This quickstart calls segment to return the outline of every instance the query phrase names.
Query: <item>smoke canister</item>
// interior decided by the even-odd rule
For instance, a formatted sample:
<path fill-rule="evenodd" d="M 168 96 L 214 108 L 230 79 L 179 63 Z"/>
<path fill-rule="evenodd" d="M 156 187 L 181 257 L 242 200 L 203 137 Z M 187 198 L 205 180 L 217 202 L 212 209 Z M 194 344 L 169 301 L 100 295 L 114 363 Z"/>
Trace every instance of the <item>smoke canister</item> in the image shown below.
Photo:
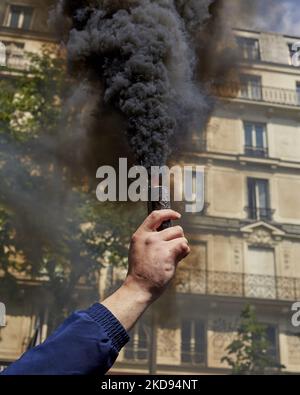
<path fill-rule="evenodd" d="M 150 186 L 149 189 L 148 210 L 149 215 L 152 211 L 158 210 L 169 209 L 171 208 L 170 200 L 170 196 L 168 188 L 160 185 L 161 186 Z M 169 220 L 162 223 L 162 225 L 156 230 L 160 231 L 168 228 L 172 226 L 172 222 Z"/>

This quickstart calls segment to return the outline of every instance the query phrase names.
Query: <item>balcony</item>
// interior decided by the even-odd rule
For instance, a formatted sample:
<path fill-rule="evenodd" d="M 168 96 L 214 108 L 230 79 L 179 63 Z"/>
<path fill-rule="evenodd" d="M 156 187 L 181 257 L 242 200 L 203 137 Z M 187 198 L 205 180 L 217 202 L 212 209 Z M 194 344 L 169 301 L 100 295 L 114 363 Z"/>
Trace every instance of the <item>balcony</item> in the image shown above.
<path fill-rule="evenodd" d="M 24 45 L 16 43 L 6 43 L 5 41 L 4 46 L 5 52 L 1 54 L 2 64 L 3 62 L 3 67 L 7 70 L 18 70 L 25 71 L 28 69 L 29 65 L 29 61 L 26 57 L 24 49 Z"/>
<path fill-rule="evenodd" d="M 254 220 L 272 221 L 273 220 L 273 216 L 275 212 L 275 210 L 274 209 L 266 208 L 248 207 L 245 207 L 245 210 L 248 214 L 248 218 Z"/>
<path fill-rule="evenodd" d="M 300 300 L 300 278 L 284 277 L 265 275 L 215 271 L 206 271 L 187 269 L 180 269 L 176 279 L 176 288 L 177 292 L 185 294 L 192 294 L 209 295 L 266 299 L 272 300 L 291 301 Z"/>
<path fill-rule="evenodd" d="M 260 85 L 253 85 L 233 83 L 227 84 L 216 84 L 213 88 L 213 95 L 218 97 L 232 99 L 237 99 L 255 102 L 285 106 L 300 107 L 300 92 L 297 92 L 297 90 L 292 90 L 273 87 L 269 87 Z"/>
<path fill-rule="evenodd" d="M 251 157 L 262 158 L 267 158 L 268 156 L 268 148 L 259 147 L 249 146 L 245 146 L 244 150 L 245 156 Z"/>
<path fill-rule="evenodd" d="M 25 56 L 17 55 L 19 56 L 13 55 L 15 56 L 8 56 L 7 59 L 6 67 L 9 69 L 14 70 L 20 70 L 25 71 L 27 70 L 29 65 L 27 60 L 23 57 Z"/>

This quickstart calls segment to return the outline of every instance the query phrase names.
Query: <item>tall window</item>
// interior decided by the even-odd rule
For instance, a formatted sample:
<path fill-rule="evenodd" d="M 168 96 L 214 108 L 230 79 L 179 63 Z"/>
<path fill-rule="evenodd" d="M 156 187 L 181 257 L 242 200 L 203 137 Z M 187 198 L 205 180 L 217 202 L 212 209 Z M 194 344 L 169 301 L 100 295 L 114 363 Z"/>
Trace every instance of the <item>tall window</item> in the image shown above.
<path fill-rule="evenodd" d="M 291 66 L 292 64 L 292 59 L 295 53 L 295 51 L 293 49 L 293 43 L 288 43 L 289 55 L 289 62 Z"/>
<path fill-rule="evenodd" d="M 267 356 L 271 358 L 277 362 L 279 361 L 278 339 L 277 337 L 278 337 L 277 327 L 273 325 L 267 324 L 263 324 L 265 327 L 265 339 L 268 343 Z"/>
<path fill-rule="evenodd" d="M 300 81 L 296 82 L 296 86 L 297 98 L 297 102 L 299 106 L 300 104 L 300 82 L 298 82 Z"/>
<path fill-rule="evenodd" d="M 150 345 L 148 329 L 143 322 L 138 322 L 131 332 L 131 339 L 127 346 L 125 347 L 125 351 L 124 355 L 126 359 L 134 361 L 140 361 L 148 359 L 148 354 Z"/>
<path fill-rule="evenodd" d="M 242 59 L 254 61 L 255 60 L 260 60 L 260 50 L 259 41 L 256 39 L 238 36 L 237 39 L 236 37 L 239 50 Z"/>
<path fill-rule="evenodd" d="M 250 219 L 254 219 L 271 220 L 272 218 L 272 210 L 270 209 L 269 186 L 269 181 L 261 179 L 248 178 L 248 213 Z"/>
<path fill-rule="evenodd" d="M 6 26 L 11 28 L 29 30 L 31 27 L 32 18 L 33 14 L 33 7 L 15 5 L 11 5 L 9 9 L 9 12 L 7 21 Z"/>
<path fill-rule="evenodd" d="M 249 156 L 261 157 L 265 157 L 268 155 L 267 142 L 266 129 L 266 125 L 261 123 L 244 122 L 245 140 L 245 154 Z"/>
<path fill-rule="evenodd" d="M 267 351 L 268 355 L 277 361 L 279 361 L 278 338 L 277 340 L 277 327 L 273 325 L 267 325 L 266 330 L 266 337 L 269 344 L 268 350 Z"/>
<path fill-rule="evenodd" d="M 240 76 L 241 88 L 241 97 L 246 99 L 255 100 L 262 100 L 262 83 L 261 78 L 260 76 L 252 75 L 246 75 L 244 74 Z"/>
<path fill-rule="evenodd" d="M 296 54 L 296 58 L 295 60 L 299 61 L 299 48 L 300 50 L 299 40 L 292 43 L 288 43 L 289 57 L 289 64 L 292 65 L 293 65 L 293 59 Z"/>
<path fill-rule="evenodd" d="M 187 319 L 182 321 L 181 328 L 181 363 L 198 364 L 205 364 L 205 329 L 204 322 L 200 320 L 194 319 Z"/>
<path fill-rule="evenodd" d="M 275 255 L 273 249 L 253 246 L 249 246 L 247 251 L 244 268 L 245 272 L 244 278 L 245 296 L 253 298 L 257 298 L 276 299 L 276 288 L 275 265 Z"/>

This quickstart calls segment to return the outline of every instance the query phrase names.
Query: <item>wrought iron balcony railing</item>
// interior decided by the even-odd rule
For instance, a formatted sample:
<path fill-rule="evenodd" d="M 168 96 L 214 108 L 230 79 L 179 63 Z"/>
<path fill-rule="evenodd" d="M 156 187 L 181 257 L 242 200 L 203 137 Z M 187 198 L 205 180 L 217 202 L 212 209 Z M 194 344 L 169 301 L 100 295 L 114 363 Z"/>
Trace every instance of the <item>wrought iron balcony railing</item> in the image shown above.
<path fill-rule="evenodd" d="M 215 271 L 206 271 L 187 269 L 179 269 L 176 281 L 176 288 L 178 293 L 185 293 L 207 295 L 213 295 L 237 297 L 290 301 L 300 300 L 300 278 L 284 277 L 265 275 Z"/>
<path fill-rule="evenodd" d="M 246 156 L 260 158 L 267 158 L 268 156 L 268 148 L 260 147 L 249 146 L 245 146 L 245 151 L 244 151 Z"/>
<path fill-rule="evenodd" d="M 20 70 L 24 71 L 28 69 L 29 65 L 29 64 L 28 60 L 23 57 L 25 56 L 21 56 L 21 55 L 19 56 L 8 56 L 7 58 L 6 67 L 9 69 L 16 70 Z"/>
<path fill-rule="evenodd" d="M 272 221 L 275 210 L 270 208 L 266 208 L 250 207 L 245 207 L 245 210 L 248 214 L 248 218 L 250 219 L 257 220 L 261 220 Z"/>
<path fill-rule="evenodd" d="M 213 94 L 218 97 L 227 98 L 238 99 L 257 102 L 296 107 L 300 107 L 300 93 L 296 89 L 294 90 L 272 87 L 265 86 L 254 84 L 225 83 L 227 84 L 216 84 L 213 89 Z"/>
<path fill-rule="evenodd" d="M 29 66 L 29 59 L 28 59 L 24 50 L 24 46 L 22 44 L 14 43 L 5 43 L 3 44 L 4 48 L 4 52 L 3 53 L 3 48 L 0 54 L 1 56 L 1 66 L 9 70 L 20 70 L 24 71 L 28 70 Z"/>

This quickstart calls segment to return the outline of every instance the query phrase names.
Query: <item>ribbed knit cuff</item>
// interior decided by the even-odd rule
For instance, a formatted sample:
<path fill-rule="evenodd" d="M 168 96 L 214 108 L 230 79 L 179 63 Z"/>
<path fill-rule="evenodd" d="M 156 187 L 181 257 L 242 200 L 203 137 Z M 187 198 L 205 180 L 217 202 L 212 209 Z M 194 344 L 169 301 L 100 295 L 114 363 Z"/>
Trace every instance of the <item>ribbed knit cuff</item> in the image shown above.
<path fill-rule="evenodd" d="M 104 306 L 98 303 L 93 304 L 86 312 L 93 320 L 103 327 L 112 342 L 113 347 L 119 352 L 121 349 L 130 339 L 128 334 L 124 328 L 114 315 Z"/>

